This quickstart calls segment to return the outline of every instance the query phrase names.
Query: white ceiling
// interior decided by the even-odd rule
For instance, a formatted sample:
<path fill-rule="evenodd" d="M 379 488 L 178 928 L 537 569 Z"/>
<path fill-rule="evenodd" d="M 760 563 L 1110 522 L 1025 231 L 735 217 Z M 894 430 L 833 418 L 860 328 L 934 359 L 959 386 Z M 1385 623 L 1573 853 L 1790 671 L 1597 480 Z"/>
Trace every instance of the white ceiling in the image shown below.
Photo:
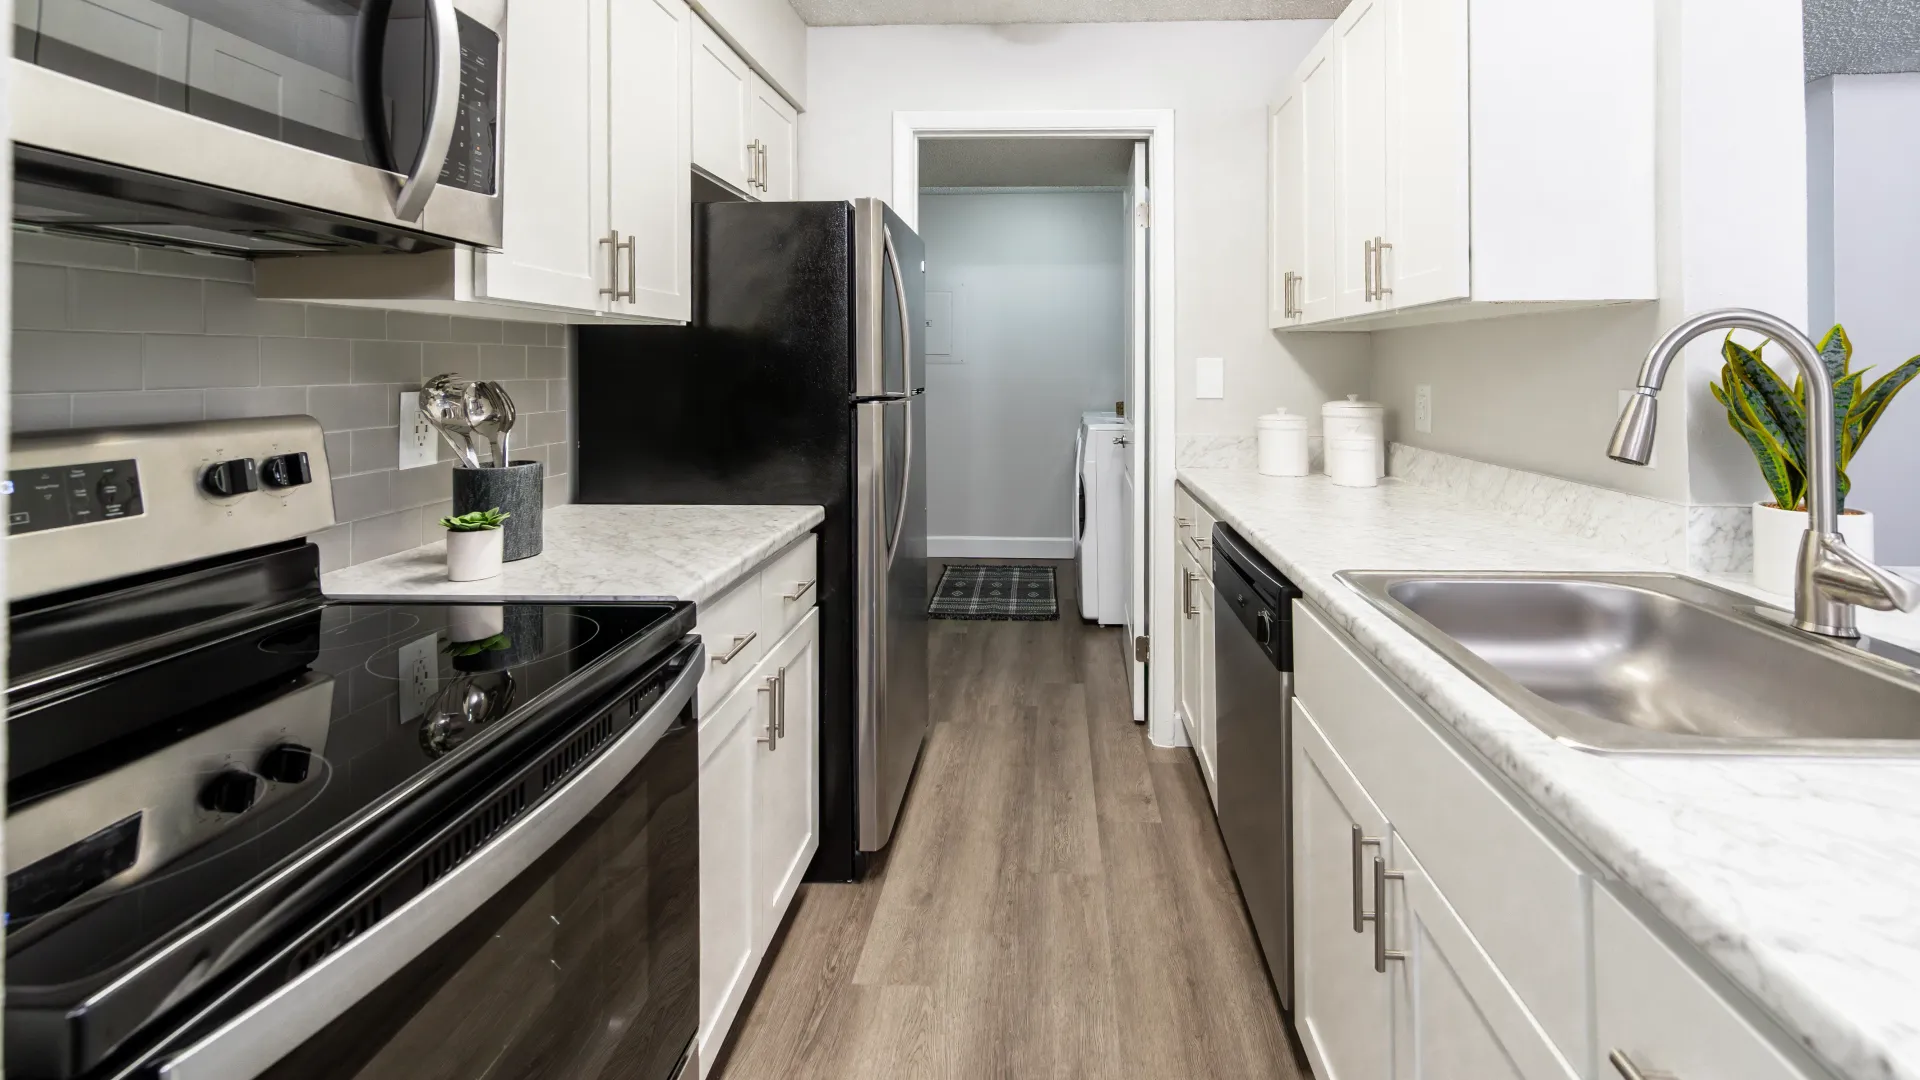
<path fill-rule="evenodd" d="M 921 140 L 919 181 L 922 188 L 972 187 L 1119 187 L 1128 182 L 1134 144 L 1132 140 L 1016 137 L 931 139 Z"/>
<path fill-rule="evenodd" d="M 1331 18 L 1343 8 L 1348 0 L 789 0 L 808 25 L 971 24 L 1241 20 Z"/>
<path fill-rule="evenodd" d="M 1809 80 L 1837 73 L 1859 74 L 1920 71 L 1920 0 L 1804 0 L 1806 76 Z"/>

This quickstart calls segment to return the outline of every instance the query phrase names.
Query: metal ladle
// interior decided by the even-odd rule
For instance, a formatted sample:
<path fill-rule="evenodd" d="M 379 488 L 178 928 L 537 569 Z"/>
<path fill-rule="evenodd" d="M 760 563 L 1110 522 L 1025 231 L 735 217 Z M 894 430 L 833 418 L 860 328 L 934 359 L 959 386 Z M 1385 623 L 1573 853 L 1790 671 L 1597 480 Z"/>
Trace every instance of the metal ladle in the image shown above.
<path fill-rule="evenodd" d="M 420 409 L 426 418 L 444 438 L 462 463 L 469 468 L 480 468 L 478 456 L 471 442 L 472 430 L 467 402 L 472 383 L 464 376 L 447 372 L 427 380 L 420 393 Z"/>
<path fill-rule="evenodd" d="M 511 426 L 512 407 L 504 401 L 504 394 L 495 382 L 479 381 L 470 385 L 465 394 L 465 408 L 469 425 L 474 434 L 487 440 L 491 448 L 493 467 L 503 468 L 507 465 L 504 434 Z"/>

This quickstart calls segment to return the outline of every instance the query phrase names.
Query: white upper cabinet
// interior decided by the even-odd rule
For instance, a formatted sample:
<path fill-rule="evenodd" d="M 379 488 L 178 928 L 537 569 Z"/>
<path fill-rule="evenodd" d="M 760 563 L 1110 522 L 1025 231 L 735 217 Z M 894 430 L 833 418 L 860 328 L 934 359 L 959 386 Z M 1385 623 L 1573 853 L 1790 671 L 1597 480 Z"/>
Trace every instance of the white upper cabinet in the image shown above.
<path fill-rule="evenodd" d="M 1270 313 L 1272 327 L 1365 330 L 1529 311 L 1655 299 L 1655 80 L 1652 0 L 1483 0 L 1353 0 L 1283 91 L 1271 115 L 1269 173 L 1274 206 L 1300 192 L 1300 216 L 1270 212 Z M 1285 304 L 1288 272 L 1300 276 Z M 1287 113 L 1299 111 L 1299 136 Z"/>
<path fill-rule="evenodd" d="M 714 179 L 747 194 L 756 191 L 749 183 L 758 167 L 747 130 L 755 77 L 750 68 L 706 22 L 697 20 L 692 34 L 692 62 L 693 164 Z"/>
<path fill-rule="evenodd" d="M 768 201 L 790 201 L 796 198 L 797 150 L 797 112 L 787 100 L 756 74 L 753 80 L 753 95 L 749 111 L 749 143 L 757 145 L 758 173 L 754 186 L 759 198 Z"/>
<path fill-rule="evenodd" d="M 690 180 L 691 128 L 689 38 L 694 18 L 685 0 L 609 0 L 609 39 L 613 62 L 609 64 L 609 224 L 619 265 L 611 270 L 616 279 L 609 309 L 616 313 L 676 321 L 691 320 L 691 251 Z"/>
<path fill-rule="evenodd" d="M 712 28 L 701 22 L 696 28 L 694 39 L 693 164 L 711 178 L 754 200 L 783 201 L 795 198 L 797 165 L 797 111 L 786 98 L 747 64 Z"/>

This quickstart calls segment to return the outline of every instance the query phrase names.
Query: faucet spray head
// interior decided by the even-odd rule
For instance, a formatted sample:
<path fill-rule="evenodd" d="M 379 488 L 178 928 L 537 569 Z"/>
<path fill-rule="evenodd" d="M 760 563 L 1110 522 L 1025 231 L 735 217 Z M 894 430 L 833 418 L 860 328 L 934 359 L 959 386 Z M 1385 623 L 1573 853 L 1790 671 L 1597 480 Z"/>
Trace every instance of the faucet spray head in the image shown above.
<path fill-rule="evenodd" d="M 1623 463 L 1642 466 L 1648 463 L 1652 453 L 1657 422 L 1657 390 L 1641 385 L 1630 398 L 1616 425 L 1608 449 L 1610 458 Z"/>

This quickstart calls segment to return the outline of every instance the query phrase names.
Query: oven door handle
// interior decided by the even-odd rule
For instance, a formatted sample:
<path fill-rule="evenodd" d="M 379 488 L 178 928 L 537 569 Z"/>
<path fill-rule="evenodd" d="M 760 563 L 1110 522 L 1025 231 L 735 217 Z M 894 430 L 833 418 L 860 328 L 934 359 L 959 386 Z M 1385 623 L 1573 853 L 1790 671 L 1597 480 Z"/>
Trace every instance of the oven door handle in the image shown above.
<path fill-rule="evenodd" d="M 394 199 L 394 212 L 399 221 L 414 222 L 419 219 L 436 187 L 449 153 L 459 120 L 462 55 L 454 0 L 426 0 L 432 21 L 434 62 L 434 91 L 430 100 L 426 126 L 418 159 L 399 187 Z"/>
<path fill-rule="evenodd" d="M 231 1080 L 256 1076 L 311 1038 L 438 941 L 556 845 L 634 771 L 692 700 L 706 663 L 698 645 L 695 654 L 647 713 L 553 794 L 452 870 L 346 945 L 204 1037 L 164 1060 L 156 1074 L 165 1080 Z M 288 963 L 290 953 L 271 959 L 266 966 Z"/>

